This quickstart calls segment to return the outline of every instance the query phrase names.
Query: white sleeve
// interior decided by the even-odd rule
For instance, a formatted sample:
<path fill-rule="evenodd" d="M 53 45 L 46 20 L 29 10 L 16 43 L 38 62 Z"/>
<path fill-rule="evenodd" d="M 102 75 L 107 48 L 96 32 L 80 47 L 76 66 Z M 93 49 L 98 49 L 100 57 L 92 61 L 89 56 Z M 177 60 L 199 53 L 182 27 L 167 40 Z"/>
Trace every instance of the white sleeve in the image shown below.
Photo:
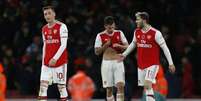
<path fill-rule="evenodd" d="M 102 43 L 99 33 L 96 37 L 95 43 L 94 47 L 97 48 L 102 46 Z"/>
<path fill-rule="evenodd" d="M 159 45 L 163 44 L 165 41 L 160 31 L 157 31 L 155 37 L 155 39 L 158 44 Z"/>
<path fill-rule="evenodd" d="M 43 46 L 42 51 L 43 52 L 42 57 L 42 64 L 44 64 L 45 51 L 45 48 L 46 46 L 44 34 L 42 33 Z"/>
<path fill-rule="evenodd" d="M 128 47 L 122 54 L 122 55 L 126 57 L 126 56 L 132 52 L 135 47 L 136 42 L 135 31 L 134 33 L 133 40 L 132 41 Z"/>
<path fill-rule="evenodd" d="M 159 46 L 162 48 L 162 49 L 168 61 L 169 65 L 173 65 L 173 63 L 171 55 L 169 50 L 165 42 Z"/>
<path fill-rule="evenodd" d="M 136 43 L 137 42 L 136 35 L 135 36 L 136 32 L 135 30 L 132 42 Z"/>
<path fill-rule="evenodd" d="M 162 49 L 168 61 L 169 65 L 172 65 L 173 63 L 171 55 L 169 50 L 163 37 L 160 31 L 157 31 L 156 34 L 155 39 L 157 43 Z"/>
<path fill-rule="evenodd" d="M 123 32 L 121 30 L 120 32 L 121 40 L 123 43 L 127 43 L 128 45 L 128 42 Z"/>
<path fill-rule="evenodd" d="M 60 56 L 61 56 L 63 52 L 66 48 L 67 46 L 68 32 L 67 28 L 65 24 L 62 24 L 60 30 L 60 36 L 61 44 L 56 54 L 54 55 L 53 59 L 58 60 Z"/>

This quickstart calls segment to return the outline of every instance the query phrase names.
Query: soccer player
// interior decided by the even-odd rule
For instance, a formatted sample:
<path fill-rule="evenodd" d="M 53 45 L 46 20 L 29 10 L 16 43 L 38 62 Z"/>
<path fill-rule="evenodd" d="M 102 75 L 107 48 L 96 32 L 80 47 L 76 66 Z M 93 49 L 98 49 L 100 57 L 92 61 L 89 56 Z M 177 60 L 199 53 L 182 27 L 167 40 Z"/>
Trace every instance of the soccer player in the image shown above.
<path fill-rule="evenodd" d="M 39 95 L 38 99 L 41 101 L 46 101 L 47 99 L 47 92 L 48 86 L 52 84 L 53 83 L 57 84 L 59 92 L 60 92 L 60 101 L 66 101 L 68 95 L 66 87 L 67 65 L 67 42 L 68 32 L 67 28 L 65 24 L 56 20 L 55 17 L 55 11 L 53 7 L 51 6 L 47 6 L 43 8 L 43 12 L 45 20 L 46 20 L 47 24 L 43 26 L 42 31 L 43 43 L 44 41 L 43 50 L 43 55 L 41 71 L 40 86 Z"/>
<path fill-rule="evenodd" d="M 146 101 L 155 101 L 154 94 L 152 86 L 156 81 L 155 78 L 159 68 L 160 62 L 159 55 L 160 57 L 160 47 L 161 47 L 167 59 L 169 64 L 169 68 L 170 72 L 174 73 L 175 71 L 175 67 L 172 60 L 171 55 L 164 39 L 160 31 L 152 27 L 149 23 L 149 17 L 148 13 L 144 12 L 139 12 L 135 14 L 136 18 L 136 23 L 138 28 L 134 31 L 134 35 L 133 40 L 126 50 L 121 54 L 119 55 L 119 59 L 117 60 L 122 61 L 137 45 L 137 51 L 138 71 L 138 85 L 140 86 L 144 86 L 144 89 L 146 97 Z"/>
<path fill-rule="evenodd" d="M 123 62 L 119 62 L 117 61 L 118 57 L 118 54 L 122 52 L 123 50 L 127 48 L 128 44 L 127 40 L 121 30 L 115 30 L 115 22 L 113 17 L 111 16 L 107 16 L 104 20 L 104 24 L 105 30 L 97 34 L 95 42 L 95 53 L 96 55 L 100 55 L 103 54 L 103 57 L 101 69 L 101 73 L 103 85 L 104 88 L 106 88 L 106 96 L 107 101 L 114 101 L 113 91 L 113 87 L 114 85 L 117 89 L 116 101 L 124 101 L 124 93 L 125 77 L 124 66 Z"/>

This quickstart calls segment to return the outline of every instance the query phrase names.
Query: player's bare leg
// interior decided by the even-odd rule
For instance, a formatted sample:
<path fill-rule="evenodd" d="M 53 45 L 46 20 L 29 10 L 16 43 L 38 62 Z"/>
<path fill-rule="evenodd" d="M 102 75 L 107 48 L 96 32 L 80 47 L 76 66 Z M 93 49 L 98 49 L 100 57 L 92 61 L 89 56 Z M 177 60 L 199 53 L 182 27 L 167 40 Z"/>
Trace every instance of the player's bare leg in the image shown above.
<path fill-rule="evenodd" d="M 118 82 L 116 86 L 117 88 L 117 90 L 116 101 L 124 101 L 124 83 L 122 82 Z"/>
<path fill-rule="evenodd" d="M 64 84 L 58 84 L 57 87 L 58 85 L 58 89 L 60 93 L 60 101 L 67 101 L 68 93 L 67 92 L 66 85 Z"/>
<path fill-rule="evenodd" d="M 40 83 L 40 87 L 38 99 L 40 101 L 47 101 L 47 95 L 48 83 L 50 82 L 42 80 Z"/>
<path fill-rule="evenodd" d="M 113 88 L 111 87 L 107 87 L 106 89 L 107 97 L 107 101 L 114 101 L 113 90 Z"/>
<path fill-rule="evenodd" d="M 146 101 L 155 101 L 154 92 L 152 86 L 152 82 L 147 80 L 145 80 L 144 85 L 144 89 L 146 97 Z"/>

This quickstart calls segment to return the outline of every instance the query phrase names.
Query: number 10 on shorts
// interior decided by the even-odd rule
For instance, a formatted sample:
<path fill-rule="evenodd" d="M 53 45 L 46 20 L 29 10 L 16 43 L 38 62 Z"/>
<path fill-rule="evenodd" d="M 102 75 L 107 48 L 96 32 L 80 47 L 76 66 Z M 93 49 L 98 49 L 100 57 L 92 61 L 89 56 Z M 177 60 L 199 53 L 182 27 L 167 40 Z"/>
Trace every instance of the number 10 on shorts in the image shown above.
<path fill-rule="evenodd" d="M 57 74 L 57 78 L 61 80 L 62 79 L 64 79 L 64 77 L 63 73 L 59 72 L 55 73 Z"/>

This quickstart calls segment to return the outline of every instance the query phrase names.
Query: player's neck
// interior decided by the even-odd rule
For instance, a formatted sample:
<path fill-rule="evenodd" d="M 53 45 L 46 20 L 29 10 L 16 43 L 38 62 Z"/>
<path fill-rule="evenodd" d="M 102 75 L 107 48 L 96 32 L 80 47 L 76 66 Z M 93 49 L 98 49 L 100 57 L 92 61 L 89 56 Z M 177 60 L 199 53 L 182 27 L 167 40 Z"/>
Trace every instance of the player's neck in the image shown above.
<path fill-rule="evenodd" d="M 52 27 L 56 22 L 56 20 L 54 20 L 48 23 L 49 28 L 50 27 Z"/>
<path fill-rule="evenodd" d="M 146 23 L 142 29 L 143 32 L 146 32 L 150 30 L 151 26 L 152 25 L 147 24 Z"/>
<path fill-rule="evenodd" d="M 113 35 L 114 31 L 109 32 L 111 31 L 107 31 L 105 32 L 109 35 Z"/>

